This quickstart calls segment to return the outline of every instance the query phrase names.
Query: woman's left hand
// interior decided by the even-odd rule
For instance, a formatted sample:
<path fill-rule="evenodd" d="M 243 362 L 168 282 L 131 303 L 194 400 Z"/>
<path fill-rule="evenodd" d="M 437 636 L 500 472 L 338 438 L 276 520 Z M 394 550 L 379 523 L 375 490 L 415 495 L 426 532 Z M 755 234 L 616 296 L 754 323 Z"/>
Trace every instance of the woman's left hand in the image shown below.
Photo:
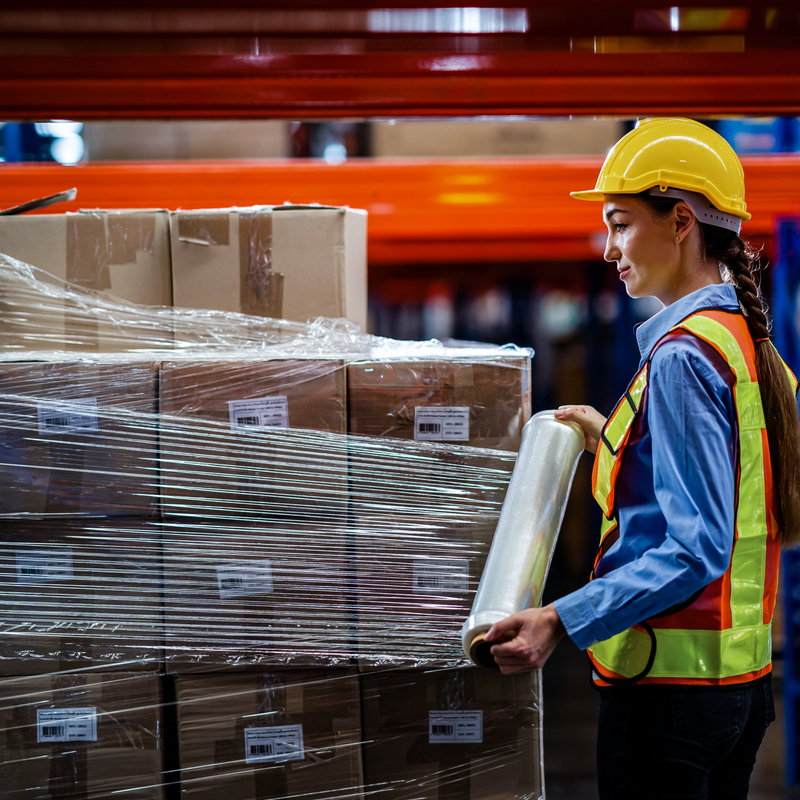
<path fill-rule="evenodd" d="M 567 633 L 553 604 L 541 608 L 529 609 L 512 615 L 492 626 L 485 636 L 487 642 L 498 641 L 491 648 L 491 652 L 502 673 L 508 675 L 531 671 L 543 667 L 558 642 Z"/>

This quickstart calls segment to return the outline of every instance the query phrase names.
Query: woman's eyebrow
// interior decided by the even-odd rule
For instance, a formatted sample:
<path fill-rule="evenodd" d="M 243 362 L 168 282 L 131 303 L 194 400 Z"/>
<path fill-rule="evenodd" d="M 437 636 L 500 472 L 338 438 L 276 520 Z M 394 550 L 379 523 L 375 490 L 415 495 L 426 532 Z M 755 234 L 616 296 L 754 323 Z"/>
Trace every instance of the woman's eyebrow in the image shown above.
<path fill-rule="evenodd" d="M 605 217 L 609 222 L 612 216 L 617 213 L 625 213 L 625 210 L 620 208 L 613 208 L 605 213 Z"/>

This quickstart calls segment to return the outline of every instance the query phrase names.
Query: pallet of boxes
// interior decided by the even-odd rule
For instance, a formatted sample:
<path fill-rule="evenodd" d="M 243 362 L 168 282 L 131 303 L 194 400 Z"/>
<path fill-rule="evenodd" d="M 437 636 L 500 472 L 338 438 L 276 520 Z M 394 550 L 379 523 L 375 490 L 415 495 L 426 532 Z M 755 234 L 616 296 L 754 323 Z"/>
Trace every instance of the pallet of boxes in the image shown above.
<path fill-rule="evenodd" d="M 459 632 L 477 586 L 529 409 L 530 353 L 516 348 L 449 349 L 435 343 L 390 342 L 315 316 L 363 318 L 365 310 L 365 216 L 347 209 L 261 207 L 168 214 L 161 211 L 0 217 L 0 281 L 0 583 L 0 734 L 5 742 L 0 777 L 4 798 L 250 799 L 376 797 L 468 800 L 542 797 L 537 676 L 511 678 L 465 665 Z M 314 291 L 329 304 L 315 311 Z"/>

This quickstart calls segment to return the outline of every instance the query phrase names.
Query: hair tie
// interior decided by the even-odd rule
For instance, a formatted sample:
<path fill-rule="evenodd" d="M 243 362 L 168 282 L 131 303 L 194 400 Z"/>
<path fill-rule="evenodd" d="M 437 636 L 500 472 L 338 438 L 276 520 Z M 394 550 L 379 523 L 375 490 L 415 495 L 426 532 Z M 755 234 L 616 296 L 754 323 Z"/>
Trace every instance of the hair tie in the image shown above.
<path fill-rule="evenodd" d="M 755 343 L 768 342 L 769 340 L 769 336 L 761 338 L 755 340 Z"/>

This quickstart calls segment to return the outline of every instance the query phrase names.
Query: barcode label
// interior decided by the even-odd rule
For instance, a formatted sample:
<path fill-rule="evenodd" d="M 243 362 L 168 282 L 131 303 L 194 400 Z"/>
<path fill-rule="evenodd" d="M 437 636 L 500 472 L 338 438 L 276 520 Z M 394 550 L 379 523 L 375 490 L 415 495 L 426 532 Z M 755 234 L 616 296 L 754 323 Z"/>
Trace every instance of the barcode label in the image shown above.
<path fill-rule="evenodd" d="M 220 598 L 225 599 L 233 597 L 271 593 L 273 588 L 271 561 L 266 560 L 262 561 L 235 562 L 217 566 L 217 575 Z"/>
<path fill-rule="evenodd" d="M 414 436 L 415 440 L 438 441 L 469 441 L 469 407 L 420 406 L 415 408 L 415 423 Z"/>
<path fill-rule="evenodd" d="M 37 709 L 37 742 L 46 742 L 89 741 L 97 741 L 97 717 L 96 708 L 92 707 L 78 708 Z"/>
<path fill-rule="evenodd" d="M 413 579 L 412 590 L 414 594 L 457 593 L 467 593 L 469 586 L 469 563 L 467 559 L 416 558 L 413 562 Z"/>
<path fill-rule="evenodd" d="M 268 398 L 228 401 L 230 425 L 232 431 L 244 431 L 261 428 L 270 427 L 289 428 L 288 401 L 287 396 L 278 396 Z"/>
<path fill-rule="evenodd" d="M 429 711 L 429 743 L 482 743 L 482 710 L 472 711 Z"/>
<path fill-rule="evenodd" d="M 245 736 L 245 763 L 265 763 L 304 759 L 304 750 L 302 725 L 288 725 L 284 726 L 246 728 L 244 732 Z"/>
<path fill-rule="evenodd" d="M 38 550 L 16 551 L 17 582 L 30 584 L 72 579 L 73 575 L 72 552 L 71 548 L 59 548 L 51 550 Z"/>
<path fill-rule="evenodd" d="M 65 401 L 41 403 L 37 404 L 39 434 L 58 432 L 85 432 L 98 430 L 97 398 L 82 398 Z"/>

